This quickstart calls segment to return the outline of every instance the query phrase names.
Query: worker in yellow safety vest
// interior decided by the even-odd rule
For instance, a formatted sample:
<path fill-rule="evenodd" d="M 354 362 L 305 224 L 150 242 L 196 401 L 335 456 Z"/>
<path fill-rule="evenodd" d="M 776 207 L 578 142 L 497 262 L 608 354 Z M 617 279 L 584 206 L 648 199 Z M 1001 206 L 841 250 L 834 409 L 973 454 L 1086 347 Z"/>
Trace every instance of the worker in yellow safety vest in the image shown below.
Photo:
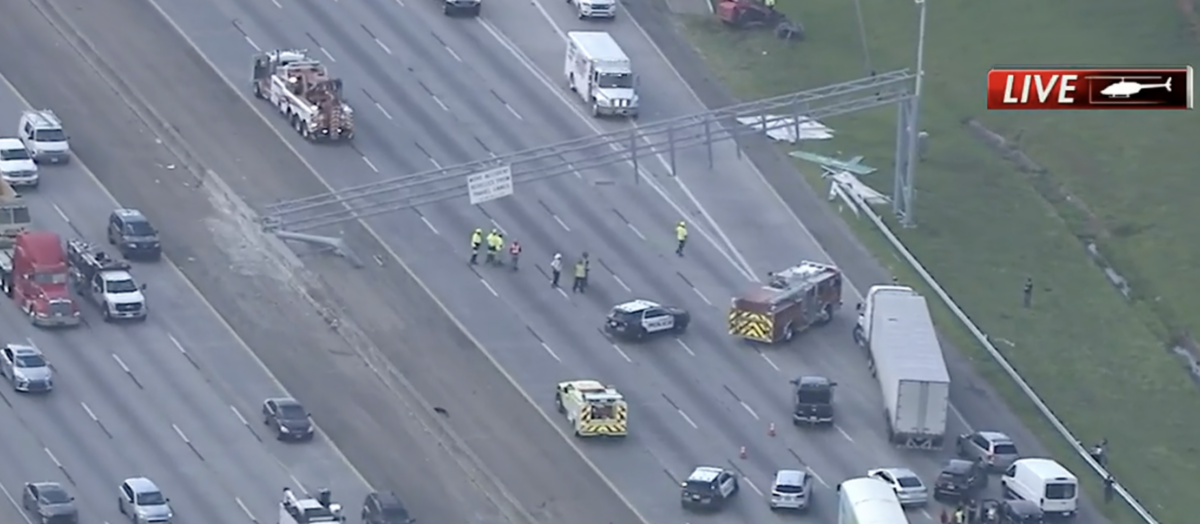
<path fill-rule="evenodd" d="M 496 256 L 503 245 L 502 241 L 498 232 L 496 229 L 492 229 L 488 234 L 486 239 L 487 245 L 487 250 L 486 263 L 493 266 L 497 260 Z"/>
<path fill-rule="evenodd" d="M 574 267 L 574 273 L 573 292 L 586 293 L 587 280 L 589 269 L 588 252 L 584 252 L 580 260 L 577 261 Z"/>
<path fill-rule="evenodd" d="M 686 223 L 680 220 L 675 229 L 677 241 L 677 247 L 676 252 L 677 256 L 682 257 L 688 234 Z"/>
<path fill-rule="evenodd" d="M 480 247 L 483 242 L 483 234 L 481 229 L 477 228 L 471 233 L 471 251 L 470 264 L 474 265 L 477 264 L 477 258 Z"/>

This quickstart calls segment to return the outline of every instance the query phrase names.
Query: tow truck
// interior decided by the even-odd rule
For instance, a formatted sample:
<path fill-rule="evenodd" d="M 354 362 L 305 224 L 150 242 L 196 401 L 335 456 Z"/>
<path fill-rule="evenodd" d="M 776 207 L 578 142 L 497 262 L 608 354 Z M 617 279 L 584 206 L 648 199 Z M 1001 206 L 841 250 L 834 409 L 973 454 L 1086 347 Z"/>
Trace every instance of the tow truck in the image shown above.
<path fill-rule="evenodd" d="M 81 322 L 77 306 L 71 298 L 67 285 L 68 278 L 61 240 L 56 233 L 45 231 L 31 231 L 32 219 L 27 203 L 6 181 L 0 180 L 0 288 L 8 298 L 12 298 L 33 325 L 41 327 L 74 326 Z"/>
<path fill-rule="evenodd" d="M 344 101 L 342 80 L 331 76 L 325 66 L 319 61 L 309 56 L 306 50 L 275 50 L 255 56 L 252 83 L 254 96 L 269 101 L 287 118 L 290 126 L 306 139 L 312 141 L 348 141 L 354 137 L 353 109 Z"/>
<path fill-rule="evenodd" d="M 319 489 L 316 497 L 299 497 L 290 488 L 284 487 L 279 509 L 277 524 L 301 524 L 340 523 L 346 521 L 341 505 L 332 501 L 332 495 L 330 490 L 326 488 Z"/>
<path fill-rule="evenodd" d="M 621 393 L 614 387 L 605 385 L 596 380 L 588 379 L 560 382 L 556 387 L 555 398 L 556 409 L 566 417 L 577 437 L 625 437 L 628 433 L 628 406 Z"/>
<path fill-rule="evenodd" d="M 138 285 L 131 273 L 131 265 L 126 261 L 112 258 L 86 241 L 75 239 L 67 242 L 67 258 L 71 285 L 79 295 L 99 308 L 105 321 L 109 322 L 122 319 L 145 320 L 148 314 L 144 293 L 145 285 Z"/>
<path fill-rule="evenodd" d="M 811 327 L 827 324 L 842 304 L 841 296 L 843 279 L 841 271 L 833 266 L 817 262 L 804 261 L 797 265 L 769 274 L 766 283 L 732 299 L 728 315 L 728 327 L 730 335 L 752 341 L 768 344 L 790 341 L 797 334 Z"/>

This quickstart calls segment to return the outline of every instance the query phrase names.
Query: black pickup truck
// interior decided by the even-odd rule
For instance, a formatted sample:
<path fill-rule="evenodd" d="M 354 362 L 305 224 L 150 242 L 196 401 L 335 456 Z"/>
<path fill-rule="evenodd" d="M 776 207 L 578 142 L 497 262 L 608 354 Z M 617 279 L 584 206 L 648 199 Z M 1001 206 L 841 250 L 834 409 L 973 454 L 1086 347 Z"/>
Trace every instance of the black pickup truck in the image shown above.
<path fill-rule="evenodd" d="M 833 397 L 836 383 L 825 377 L 819 376 L 802 376 L 792 380 L 794 408 L 793 421 L 795 425 L 808 424 L 812 425 L 823 424 L 833 424 L 834 420 Z"/>

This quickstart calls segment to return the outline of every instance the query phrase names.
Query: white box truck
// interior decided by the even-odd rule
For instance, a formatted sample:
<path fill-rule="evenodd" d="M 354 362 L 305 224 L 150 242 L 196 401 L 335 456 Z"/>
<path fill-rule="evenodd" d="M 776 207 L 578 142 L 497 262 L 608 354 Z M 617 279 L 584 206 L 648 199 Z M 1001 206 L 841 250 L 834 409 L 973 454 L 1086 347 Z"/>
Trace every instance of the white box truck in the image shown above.
<path fill-rule="evenodd" d="M 846 480 L 837 486 L 839 498 L 838 511 L 838 524 L 907 524 L 908 520 L 892 486 L 878 479 L 864 477 Z"/>
<path fill-rule="evenodd" d="M 600 31 L 572 31 L 567 33 L 567 48 L 565 60 L 565 74 L 569 88 L 588 104 L 592 116 L 624 116 L 637 119 L 639 98 L 636 91 L 637 78 L 632 67 L 632 62 L 609 33 Z"/>
<path fill-rule="evenodd" d="M 950 379 L 925 298 L 907 286 L 872 286 L 860 308 L 860 317 L 854 333 L 855 339 L 866 348 L 870 370 L 881 386 L 890 439 L 897 446 L 921 449 L 941 449 L 946 434 L 949 405 Z"/>

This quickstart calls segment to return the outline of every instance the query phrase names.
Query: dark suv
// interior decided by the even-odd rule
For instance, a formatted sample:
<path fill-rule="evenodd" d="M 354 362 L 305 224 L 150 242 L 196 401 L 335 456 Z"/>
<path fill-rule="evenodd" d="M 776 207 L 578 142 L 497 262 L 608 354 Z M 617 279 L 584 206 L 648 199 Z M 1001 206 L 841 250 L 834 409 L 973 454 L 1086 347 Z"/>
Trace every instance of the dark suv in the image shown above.
<path fill-rule="evenodd" d="M 398 496 L 392 492 L 374 492 L 368 494 L 364 502 L 361 516 L 364 524 L 411 524 L 416 521 L 410 515 Z"/>
<path fill-rule="evenodd" d="M 145 215 L 136 209 L 117 209 L 110 214 L 107 227 L 107 238 L 109 243 L 117 247 L 124 258 L 131 259 L 158 259 L 161 255 L 161 246 L 158 232 L 151 224 Z"/>
<path fill-rule="evenodd" d="M 833 394 L 836 383 L 825 377 L 819 376 L 802 376 L 792 380 L 794 399 L 793 421 L 795 425 L 806 424 L 834 424 Z"/>
<path fill-rule="evenodd" d="M 939 501 L 956 502 L 971 498 L 984 490 L 988 484 L 988 477 L 987 466 L 981 461 L 970 461 L 959 459 L 950 459 L 942 468 L 934 484 L 934 498 Z"/>

